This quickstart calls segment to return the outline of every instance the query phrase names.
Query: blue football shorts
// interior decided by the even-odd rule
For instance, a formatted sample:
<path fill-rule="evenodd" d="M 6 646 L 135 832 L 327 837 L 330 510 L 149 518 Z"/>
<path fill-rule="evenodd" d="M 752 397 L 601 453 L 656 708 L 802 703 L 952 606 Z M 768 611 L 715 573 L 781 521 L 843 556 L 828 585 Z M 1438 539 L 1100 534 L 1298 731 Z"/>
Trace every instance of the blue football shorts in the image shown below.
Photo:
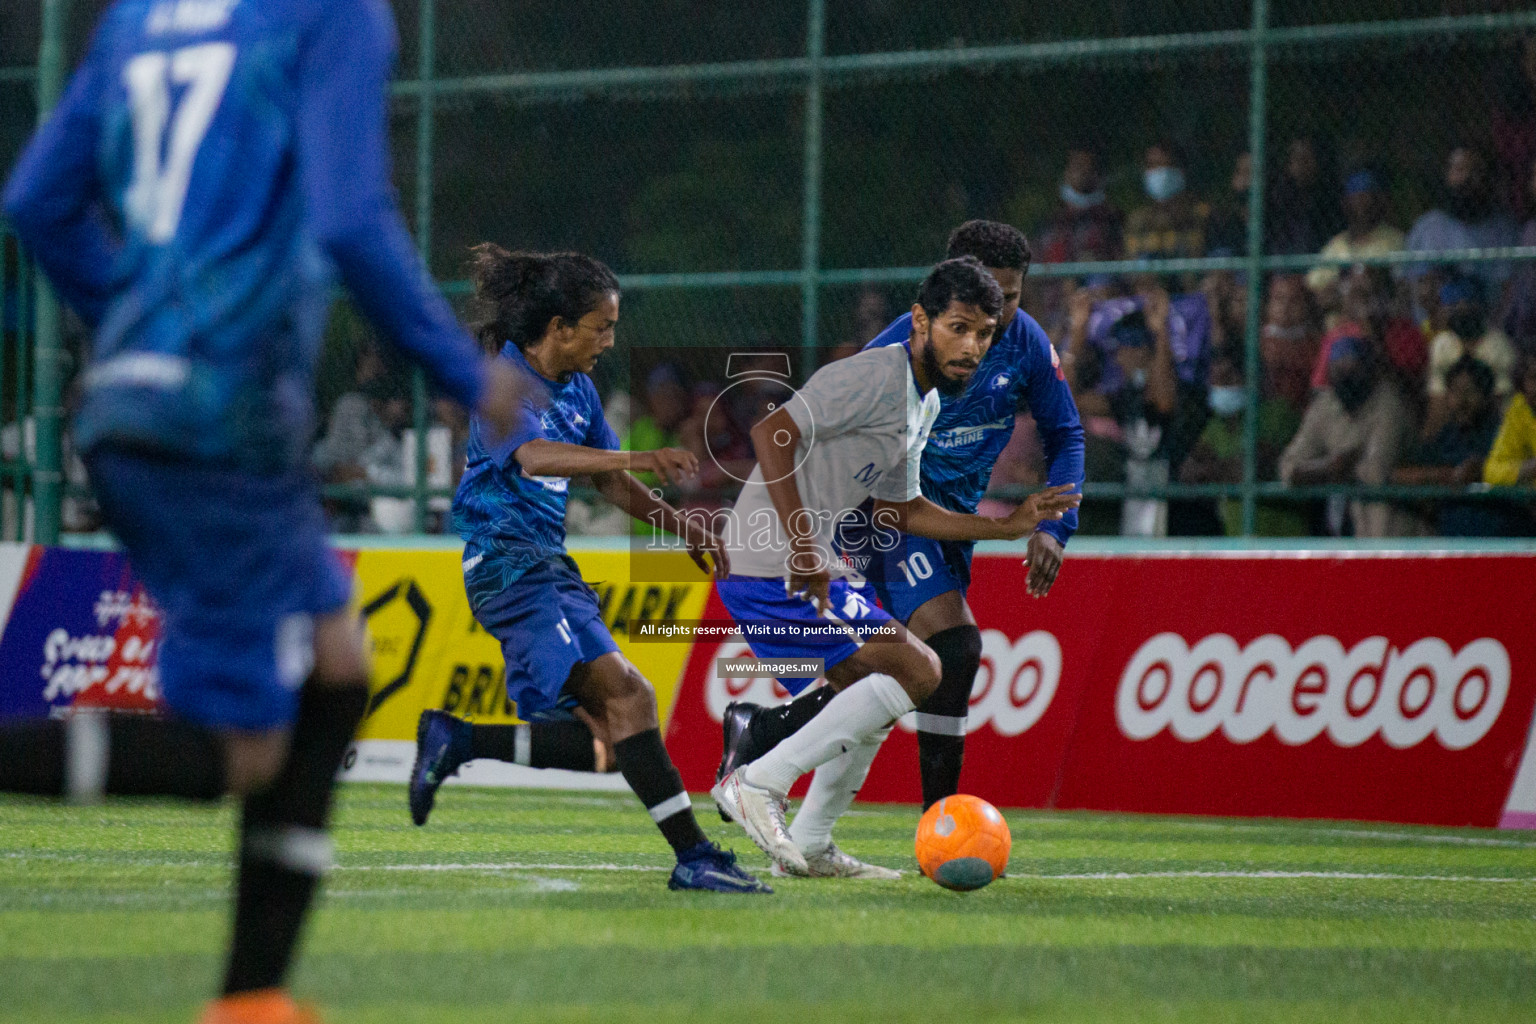
<path fill-rule="evenodd" d="M 504 658 L 507 694 L 517 705 L 518 715 L 526 721 L 569 721 L 578 701 L 566 688 L 574 667 L 619 650 L 603 621 L 597 595 L 583 579 L 575 562 L 566 555 L 541 561 L 471 609 L 480 625 L 500 642 Z"/>
<path fill-rule="evenodd" d="M 959 541 L 943 541 L 902 533 L 893 534 L 898 539 L 885 550 L 873 543 L 870 531 L 846 529 L 838 535 L 839 548 L 868 583 L 884 608 L 898 621 L 906 623 L 924 603 L 947 592 L 957 591 L 964 597 L 969 587 L 974 543 Z"/>
<path fill-rule="evenodd" d="M 211 727 L 262 732 L 291 724 L 297 712 L 297 693 L 312 669 L 314 618 L 345 609 L 351 594 L 350 574 L 328 542 L 326 521 L 313 478 L 303 470 L 264 474 L 102 446 L 84 458 L 106 524 L 123 544 L 133 571 L 163 615 L 158 667 L 163 701 L 174 715 Z"/>

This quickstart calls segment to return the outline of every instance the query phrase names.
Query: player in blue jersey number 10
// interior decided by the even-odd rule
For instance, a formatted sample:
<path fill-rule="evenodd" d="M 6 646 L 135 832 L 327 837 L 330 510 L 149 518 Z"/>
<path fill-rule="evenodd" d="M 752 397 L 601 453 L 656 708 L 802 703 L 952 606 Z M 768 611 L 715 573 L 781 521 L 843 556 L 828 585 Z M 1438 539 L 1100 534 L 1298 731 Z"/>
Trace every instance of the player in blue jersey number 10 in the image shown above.
<path fill-rule="evenodd" d="M 0 789 L 44 796 L 165 795 L 212 801 L 229 792 L 242 797 L 233 935 L 221 998 L 207 1007 L 204 1024 L 299 1024 L 318 1020 L 283 988 L 304 918 L 331 857 L 328 820 L 335 777 L 368 700 L 368 672 L 360 621 L 348 608 L 350 580 L 328 545 L 317 487 L 303 464 L 314 426 L 315 365 L 337 278 L 376 327 L 426 368 L 442 391 L 478 413 L 483 429 L 498 436 L 510 426 L 523 382 L 506 363 L 484 358 L 430 282 L 392 200 L 385 103 L 396 37 L 388 6 L 375 0 L 121 0 L 108 9 L 58 108 L 29 144 L 4 192 L 4 212 L 61 296 L 94 331 L 73 431 L 105 518 L 163 616 L 158 669 L 167 716 L 91 713 L 0 727 Z"/>

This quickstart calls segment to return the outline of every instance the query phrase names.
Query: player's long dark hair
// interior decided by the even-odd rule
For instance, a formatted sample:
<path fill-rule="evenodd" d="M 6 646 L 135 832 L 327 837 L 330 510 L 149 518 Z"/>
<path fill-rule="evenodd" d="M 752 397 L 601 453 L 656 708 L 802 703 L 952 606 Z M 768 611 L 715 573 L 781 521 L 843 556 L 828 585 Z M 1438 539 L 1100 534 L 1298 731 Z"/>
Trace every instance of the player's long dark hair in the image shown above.
<path fill-rule="evenodd" d="M 475 288 L 475 336 L 488 352 L 495 353 L 510 339 L 521 351 L 540 341 L 555 318 L 573 324 L 595 308 L 605 295 L 619 292 L 618 279 L 600 260 L 575 252 L 546 253 L 512 252 L 488 241 L 472 247 L 468 272 Z"/>

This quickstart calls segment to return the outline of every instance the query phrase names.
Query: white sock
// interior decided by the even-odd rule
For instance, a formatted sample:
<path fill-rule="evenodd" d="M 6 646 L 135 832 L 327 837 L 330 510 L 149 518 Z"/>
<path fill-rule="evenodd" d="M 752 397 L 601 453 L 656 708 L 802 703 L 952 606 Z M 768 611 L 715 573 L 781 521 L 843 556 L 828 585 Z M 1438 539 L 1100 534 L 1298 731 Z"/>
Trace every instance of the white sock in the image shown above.
<path fill-rule="evenodd" d="M 818 714 L 795 734 L 746 767 L 743 778 L 751 785 L 765 788 L 782 798 L 799 777 L 857 747 L 916 706 L 896 679 L 886 675 L 872 674 L 856 682 L 841 692 Z"/>
<path fill-rule="evenodd" d="M 808 854 L 821 851 L 830 844 L 834 825 L 855 799 L 869 772 L 873 761 L 892 727 L 887 726 L 860 745 L 817 768 L 805 799 L 790 828 L 790 836 L 801 851 Z"/>

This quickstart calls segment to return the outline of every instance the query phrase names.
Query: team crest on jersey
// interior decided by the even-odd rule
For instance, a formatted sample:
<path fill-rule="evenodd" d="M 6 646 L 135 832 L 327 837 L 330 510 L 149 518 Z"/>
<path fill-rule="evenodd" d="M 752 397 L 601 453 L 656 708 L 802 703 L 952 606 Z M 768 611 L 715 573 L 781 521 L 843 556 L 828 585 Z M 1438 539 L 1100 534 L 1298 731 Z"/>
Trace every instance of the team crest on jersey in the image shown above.
<path fill-rule="evenodd" d="M 993 380 L 991 386 L 992 390 L 1003 390 L 1009 385 L 1011 378 L 1009 374 L 1005 373 L 999 373 Z"/>

